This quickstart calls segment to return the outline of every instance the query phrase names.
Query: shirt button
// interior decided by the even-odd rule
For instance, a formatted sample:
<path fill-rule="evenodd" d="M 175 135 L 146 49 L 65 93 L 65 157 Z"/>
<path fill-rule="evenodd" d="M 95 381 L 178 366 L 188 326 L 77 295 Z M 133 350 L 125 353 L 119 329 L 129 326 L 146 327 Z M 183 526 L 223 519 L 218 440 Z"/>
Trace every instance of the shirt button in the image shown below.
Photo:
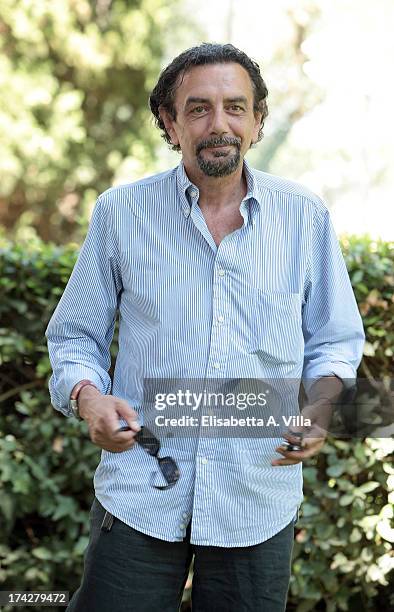
<path fill-rule="evenodd" d="M 218 271 L 218 275 L 221 276 L 225 276 L 226 273 L 224 269 L 219 269 Z"/>
<path fill-rule="evenodd" d="M 216 369 L 220 369 L 220 364 L 219 362 L 215 362 L 213 365 L 214 368 Z"/>
<path fill-rule="evenodd" d="M 192 197 L 196 197 L 197 195 L 197 191 L 193 189 L 193 190 L 190 191 L 190 193 Z"/>
<path fill-rule="evenodd" d="M 219 323 L 223 323 L 224 321 L 224 316 L 220 315 L 217 317 L 217 319 Z"/>
<path fill-rule="evenodd" d="M 182 529 L 186 528 L 185 527 L 185 524 L 184 523 L 180 523 L 179 527 Z"/>
<path fill-rule="evenodd" d="M 201 460 L 201 463 L 206 464 L 208 463 L 208 459 L 205 457 L 204 456 Z"/>
<path fill-rule="evenodd" d="M 187 513 L 183 513 L 182 516 L 182 518 L 187 519 L 188 515 Z"/>

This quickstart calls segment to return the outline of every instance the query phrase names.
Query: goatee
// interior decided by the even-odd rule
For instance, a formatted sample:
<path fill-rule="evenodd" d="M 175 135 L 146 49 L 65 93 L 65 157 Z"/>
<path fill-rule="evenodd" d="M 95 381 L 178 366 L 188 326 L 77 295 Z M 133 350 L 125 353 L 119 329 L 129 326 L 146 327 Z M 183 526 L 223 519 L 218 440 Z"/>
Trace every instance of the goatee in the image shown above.
<path fill-rule="evenodd" d="M 230 175 L 238 168 L 240 161 L 240 141 L 234 138 L 223 137 L 202 141 L 196 148 L 197 159 L 200 169 L 205 175 L 215 177 L 221 177 Z M 201 153 L 202 150 L 209 147 L 222 146 L 226 146 L 227 145 L 234 145 L 236 148 L 235 152 L 232 154 L 218 150 L 214 152 L 214 156 L 218 160 L 206 159 Z"/>

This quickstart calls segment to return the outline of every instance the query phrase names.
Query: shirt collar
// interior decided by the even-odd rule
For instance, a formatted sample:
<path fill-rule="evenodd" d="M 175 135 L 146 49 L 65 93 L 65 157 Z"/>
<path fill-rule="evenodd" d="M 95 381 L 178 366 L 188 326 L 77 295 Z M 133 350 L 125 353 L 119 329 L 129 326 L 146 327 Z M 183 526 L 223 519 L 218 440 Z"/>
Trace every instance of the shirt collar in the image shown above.
<path fill-rule="evenodd" d="M 191 182 L 185 170 L 183 161 L 182 159 L 176 170 L 176 180 L 178 193 L 180 197 L 180 203 L 183 213 L 187 217 L 190 215 L 193 202 L 198 200 L 199 192 L 198 187 Z M 260 191 L 259 191 L 256 178 L 253 169 L 244 158 L 243 165 L 247 186 L 247 192 L 243 202 L 249 202 L 249 209 L 253 225 L 256 217 L 260 209 L 262 200 Z"/>

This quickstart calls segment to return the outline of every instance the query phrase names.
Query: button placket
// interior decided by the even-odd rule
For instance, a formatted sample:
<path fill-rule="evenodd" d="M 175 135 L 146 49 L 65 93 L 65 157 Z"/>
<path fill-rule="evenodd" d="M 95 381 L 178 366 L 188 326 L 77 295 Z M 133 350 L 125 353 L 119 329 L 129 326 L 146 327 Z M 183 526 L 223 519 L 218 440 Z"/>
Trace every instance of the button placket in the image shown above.
<path fill-rule="evenodd" d="M 220 245 L 221 250 L 220 259 L 216 263 L 214 270 L 213 282 L 212 311 L 211 346 L 210 357 L 208 364 L 208 371 L 215 377 L 224 377 L 227 363 L 229 322 L 228 313 L 229 308 L 226 297 L 229 279 L 226 270 L 227 265 L 225 264 L 227 252 L 231 254 L 231 246 Z"/>
<path fill-rule="evenodd" d="M 229 299 L 231 280 L 228 270 L 232 269 L 232 262 L 236 253 L 237 240 L 230 240 L 221 242 L 217 251 L 213 272 L 212 317 L 210 350 L 207 365 L 207 378 L 223 378 L 226 374 L 229 345 L 230 312 L 231 306 Z M 195 494 L 193 504 L 193 514 L 199 527 L 195 536 L 202 542 L 208 537 L 205 528 L 201 526 L 205 517 L 209 515 L 212 502 L 213 489 L 210 480 L 214 478 L 215 462 L 211 461 L 213 450 L 215 446 L 214 440 L 205 432 L 203 437 L 199 437 L 196 464 Z M 212 413 L 212 409 L 204 408 L 204 414 Z M 211 434 L 215 435 L 213 427 Z"/>

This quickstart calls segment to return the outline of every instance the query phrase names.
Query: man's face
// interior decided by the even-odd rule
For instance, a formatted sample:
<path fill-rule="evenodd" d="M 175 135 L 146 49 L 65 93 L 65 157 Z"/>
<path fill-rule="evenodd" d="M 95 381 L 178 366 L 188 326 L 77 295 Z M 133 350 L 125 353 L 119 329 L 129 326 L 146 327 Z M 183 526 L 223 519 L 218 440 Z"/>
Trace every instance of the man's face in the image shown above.
<path fill-rule="evenodd" d="M 193 67 L 185 73 L 181 84 L 176 91 L 175 98 L 176 120 L 171 119 L 166 111 L 161 111 L 164 122 L 173 144 L 180 145 L 186 169 L 201 170 L 205 175 L 217 177 L 227 176 L 236 170 L 252 142 L 257 141 L 261 117 L 260 113 L 255 114 L 253 108 L 254 99 L 252 83 L 247 71 L 237 63 L 223 63 L 210 65 Z"/>

